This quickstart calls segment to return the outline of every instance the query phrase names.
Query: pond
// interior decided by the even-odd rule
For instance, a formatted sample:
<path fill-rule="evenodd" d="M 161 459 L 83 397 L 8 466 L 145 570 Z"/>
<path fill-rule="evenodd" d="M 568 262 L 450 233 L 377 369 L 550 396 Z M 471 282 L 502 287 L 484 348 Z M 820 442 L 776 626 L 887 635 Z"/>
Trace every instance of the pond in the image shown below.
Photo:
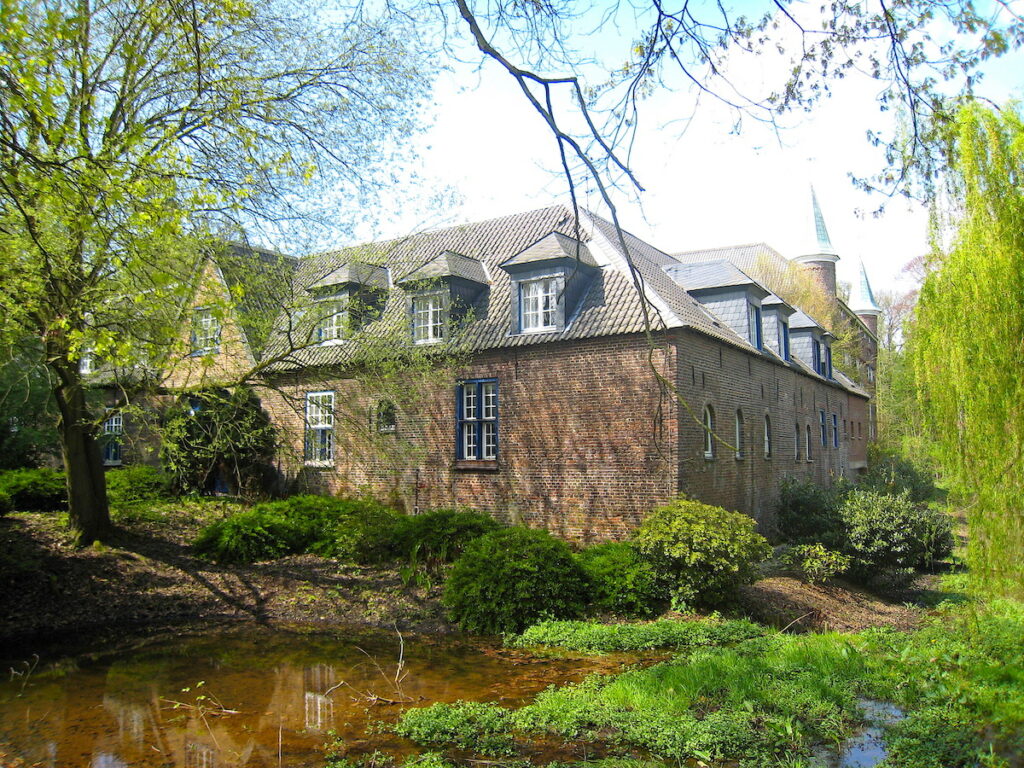
<path fill-rule="evenodd" d="M 231 768 L 235 766 L 322 766 L 325 742 L 341 739 L 353 756 L 380 749 L 393 754 L 416 751 L 412 744 L 374 726 L 394 721 L 404 707 L 459 700 L 495 701 L 512 706 L 525 703 L 550 684 L 576 681 L 595 671 L 614 671 L 637 657 L 590 657 L 540 656 L 502 648 L 499 643 L 350 630 L 318 631 L 245 627 L 219 630 L 151 642 L 134 650 L 55 664 L 25 662 L 0 684 L 0 764 L 79 768 L 120 768 L 127 765 L 167 768 Z"/>

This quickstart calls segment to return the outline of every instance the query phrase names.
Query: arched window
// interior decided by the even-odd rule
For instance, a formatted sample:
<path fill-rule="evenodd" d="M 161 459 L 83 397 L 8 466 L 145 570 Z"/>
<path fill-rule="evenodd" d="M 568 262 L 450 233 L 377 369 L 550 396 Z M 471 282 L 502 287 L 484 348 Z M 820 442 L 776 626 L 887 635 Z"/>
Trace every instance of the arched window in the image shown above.
<path fill-rule="evenodd" d="M 709 405 L 705 405 L 703 413 L 704 441 L 704 457 L 709 459 L 714 457 L 714 413 L 713 408 Z"/>
<path fill-rule="evenodd" d="M 744 458 L 744 425 L 742 411 L 737 409 L 735 419 L 735 458 L 739 460 Z"/>
<path fill-rule="evenodd" d="M 812 440 L 811 436 L 812 434 L 810 424 L 806 425 L 805 440 L 805 459 L 809 462 L 813 460 L 812 451 Z"/>
<path fill-rule="evenodd" d="M 772 436 L 770 416 L 766 414 L 764 418 L 764 458 L 771 458 L 772 454 Z"/>
<path fill-rule="evenodd" d="M 795 424 L 794 439 L 794 458 L 795 462 L 800 460 L 800 450 L 801 432 L 799 424 Z"/>
<path fill-rule="evenodd" d="M 395 404 L 391 401 L 386 399 L 378 402 L 376 407 L 375 416 L 375 420 L 376 428 L 379 433 L 394 434 L 397 430 L 397 418 Z"/>

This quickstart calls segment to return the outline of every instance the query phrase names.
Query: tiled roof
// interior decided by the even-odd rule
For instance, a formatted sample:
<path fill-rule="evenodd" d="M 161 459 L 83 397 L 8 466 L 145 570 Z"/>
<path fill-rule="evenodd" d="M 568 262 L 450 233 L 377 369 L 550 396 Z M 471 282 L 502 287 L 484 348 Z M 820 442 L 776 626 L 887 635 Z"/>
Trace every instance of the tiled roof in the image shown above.
<path fill-rule="evenodd" d="M 696 291 L 724 287 L 755 286 L 763 293 L 762 287 L 731 262 L 724 260 L 673 265 L 664 268 L 673 280 L 689 291 Z"/>
<path fill-rule="evenodd" d="M 558 232 L 551 232 L 504 262 L 500 266 L 504 268 L 559 259 L 569 259 L 594 267 L 599 266 L 588 248 L 579 240 Z"/>
<path fill-rule="evenodd" d="M 482 262 L 451 251 L 446 251 L 404 276 L 395 281 L 399 283 L 405 283 L 449 277 L 456 277 L 483 284 L 488 283 L 488 275 Z"/>
<path fill-rule="evenodd" d="M 727 260 L 746 273 L 755 274 L 765 269 L 784 273 L 790 262 L 777 251 L 764 243 L 754 243 L 731 246 L 684 251 L 672 255 L 679 263 L 696 263 L 721 260 Z"/>

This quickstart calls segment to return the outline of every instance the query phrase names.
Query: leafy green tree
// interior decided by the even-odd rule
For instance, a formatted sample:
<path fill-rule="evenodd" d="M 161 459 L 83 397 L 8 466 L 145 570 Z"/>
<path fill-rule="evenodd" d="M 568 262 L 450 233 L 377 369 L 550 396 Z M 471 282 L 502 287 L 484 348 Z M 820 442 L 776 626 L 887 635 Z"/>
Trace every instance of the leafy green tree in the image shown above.
<path fill-rule="evenodd" d="M 973 574 L 990 590 L 1024 594 L 1024 435 L 1024 253 L 1024 122 L 1015 104 L 998 111 L 969 102 L 961 108 L 947 135 L 950 169 L 945 216 L 937 218 L 932 268 L 923 283 L 910 341 L 922 409 L 936 443 L 943 468 L 957 491 L 966 497 L 970 535 L 969 554 Z"/>
<path fill-rule="evenodd" d="M 51 395 L 51 384 L 47 369 L 38 363 L 38 350 L 32 345 L 25 346 L 16 343 L 4 351 L 0 364 L 0 470 L 36 466 L 47 456 L 54 456 L 57 438 L 53 425 L 54 417 Z"/>
<path fill-rule="evenodd" d="M 320 201 L 329 189 L 337 207 L 361 190 L 410 130 L 420 86 L 412 48 L 416 40 L 391 19 L 386 26 L 362 14 L 295 0 L 79 0 L 75 2 L 21 0 L 0 6 L 0 333 L 7 340 L 26 336 L 37 339 L 50 376 L 63 460 L 67 471 L 71 525 L 83 543 L 105 536 L 110 525 L 95 417 L 88 405 L 79 364 L 88 354 L 133 371 L 140 361 L 159 368 L 172 348 L 209 245 L 210 230 L 230 224 L 283 223 L 303 215 L 298 190 Z"/>

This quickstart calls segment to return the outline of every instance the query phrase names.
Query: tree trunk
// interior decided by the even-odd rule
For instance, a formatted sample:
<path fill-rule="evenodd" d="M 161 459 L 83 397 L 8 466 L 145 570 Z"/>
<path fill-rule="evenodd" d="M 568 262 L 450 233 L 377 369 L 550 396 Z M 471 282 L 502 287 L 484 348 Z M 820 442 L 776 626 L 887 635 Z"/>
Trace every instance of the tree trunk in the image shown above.
<path fill-rule="evenodd" d="M 66 475 L 69 506 L 69 523 L 79 545 L 86 546 L 98 540 L 104 540 L 111 530 L 104 471 L 99 445 L 95 435 L 95 426 L 88 409 L 80 379 L 76 371 L 58 371 L 59 384 L 53 391 L 59 412 L 58 427 Z"/>

